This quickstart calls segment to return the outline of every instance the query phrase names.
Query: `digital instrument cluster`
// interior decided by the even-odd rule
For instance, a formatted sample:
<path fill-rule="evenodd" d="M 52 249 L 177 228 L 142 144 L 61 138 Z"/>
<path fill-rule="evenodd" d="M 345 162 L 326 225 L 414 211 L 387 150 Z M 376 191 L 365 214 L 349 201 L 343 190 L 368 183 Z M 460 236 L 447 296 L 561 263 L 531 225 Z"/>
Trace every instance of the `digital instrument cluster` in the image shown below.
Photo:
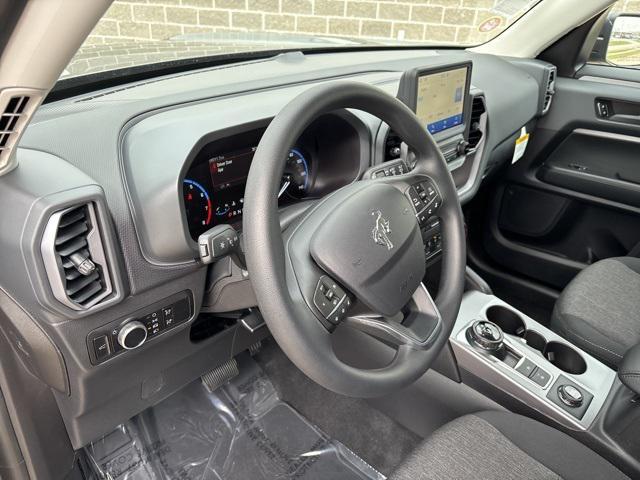
<path fill-rule="evenodd" d="M 193 239 L 214 226 L 221 224 L 229 224 L 239 228 L 241 225 L 246 183 L 250 167 L 257 147 L 253 143 L 251 146 L 222 150 L 214 145 L 206 146 L 197 156 L 183 180 L 183 191 L 185 212 L 189 230 Z M 280 203 L 285 204 L 306 196 L 310 188 L 311 182 L 310 157 L 303 147 L 296 146 L 289 151 L 282 178 L 279 194 Z"/>

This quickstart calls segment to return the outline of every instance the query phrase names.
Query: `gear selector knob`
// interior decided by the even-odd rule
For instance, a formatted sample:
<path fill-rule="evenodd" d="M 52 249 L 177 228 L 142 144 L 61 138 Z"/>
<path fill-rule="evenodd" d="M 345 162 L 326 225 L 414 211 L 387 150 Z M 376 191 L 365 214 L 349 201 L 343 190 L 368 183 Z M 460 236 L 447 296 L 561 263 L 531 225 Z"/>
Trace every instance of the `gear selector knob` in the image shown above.
<path fill-rule="evenodd" d="M 487 351 L 493 352 L 499 350 L 503 345 L 504 336 L 502 331 L 499 326 L 494 323 L 487 320 L 477 320 L 469 328 L 467 332 L 468 339 L 475 345 Z"/>

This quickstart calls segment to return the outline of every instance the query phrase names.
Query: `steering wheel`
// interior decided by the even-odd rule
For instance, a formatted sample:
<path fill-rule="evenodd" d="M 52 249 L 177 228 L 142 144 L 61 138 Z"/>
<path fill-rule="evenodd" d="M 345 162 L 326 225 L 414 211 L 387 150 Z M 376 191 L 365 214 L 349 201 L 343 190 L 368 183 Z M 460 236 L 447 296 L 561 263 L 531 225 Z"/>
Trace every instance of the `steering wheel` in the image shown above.
<path fill-rule="evenodd" d="M 337 393 L 361 398 L 384 395 L 408 385 L 425 373 L 450 336 L 461 302 L 466 258 L 463 219 L 456 189 L 443 157 L 433 139 L 408 107 L 379 88 L 356 82 L 337 82 L 314 87 L 301 94 L 281 110 L 267 128 L 254 155 L 247 181 L 243 215 L 243 232 L 247 266 L 260 310 L 274 338 L 293 363 L 315 382 Z M 384 120 L 411 148 L 418 160 L 412 171 L 403 175 L 357 181 L 326 196 L 283 232 L 280 228 L 277 197 L 288 151 L 309 124 L 321 114 L 345 108 L 362 110 Z M 395 347 L 395 356 L 386 367 L 368 370 L 349 365 L 337 357 L 332 347 L 331 337 L 337 325 L 344 322 Z M 440 219 L 443 244 L 440 292 L 434 301 L 422 283 L 425 272 L 425 253 L 419 222 L 430 214 Z"/>

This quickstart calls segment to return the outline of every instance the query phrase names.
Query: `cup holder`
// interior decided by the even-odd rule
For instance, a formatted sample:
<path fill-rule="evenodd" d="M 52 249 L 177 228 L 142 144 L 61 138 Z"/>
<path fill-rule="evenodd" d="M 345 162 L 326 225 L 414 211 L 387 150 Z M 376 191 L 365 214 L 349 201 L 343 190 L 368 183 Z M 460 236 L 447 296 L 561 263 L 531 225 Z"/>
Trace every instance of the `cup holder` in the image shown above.
<path fill-rule="evenodd" d="M 497 305 L 487 308 L 486 315 L 487 319 L 500 327 L 504 333 L 515 335 L 521 337 L 525 336 L 526 328 L 524 322 L 518 314 L 507 308 Z"/>
<path fill-rule="evenodd" d="M 527 345 L 540 352 L 543 353 L 547 343 L 546 339 L 542 335 L 535 331 L 531 330 L 527 330 L 524 336 L 525 341 Z"/>
<path fill-rule="evenodd" d="M 543 353 L 548 360 L 557 367 L 566 372 L 571 374 L 578 375 L 585 373 L 587 366 L 583 358 L 579 353 L 569 346 L 563 343 L 552 341 L 546 344 Z"/>
<path fill-rule="evenodd" d="M 544 336 L 533 330 L 527 330 L 524 322 L 520 315 L 512 310 L 499 305 L 490 306 L 486 311 L 486 318 L 500 327 L 504 333 L 517 336 L 523 338 L 527 345 L 534 349 L 539 351 L 548 361 L 563 371 L 571 374 L 578 375 L 585 373 L 587 368 L 586 362 L 580 354 L 574 349 L 566 344 L 554 341 L 547 342 Z"/>

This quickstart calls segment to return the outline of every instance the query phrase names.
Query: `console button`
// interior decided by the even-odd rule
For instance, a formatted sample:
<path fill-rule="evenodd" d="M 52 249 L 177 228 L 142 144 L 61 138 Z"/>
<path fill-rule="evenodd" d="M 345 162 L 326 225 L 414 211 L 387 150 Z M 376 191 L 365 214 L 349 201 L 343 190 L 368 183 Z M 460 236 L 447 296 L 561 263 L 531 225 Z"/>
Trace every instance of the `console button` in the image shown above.
<path fill-rule="evenodd" d="M 582 404 L 583 400 L 583 396 L 579 389 L 570 384 L 566 384 L 558 387 L 558 395 L 561 401 L 566 405 L 573 408 L 578 407 Z"/>
<path fill-rule="evenodd" d="M 516 367 L 516 370 L 523 375 L 527 377 L 530 377 L 536 368 L 536 366 L 533 362 L 526 358 L 524 358 L 524 359 L 520 365 Z"/>
<path fill-rule="evenodd" d="M 530 377 L 530 379 L 543 388 L 549 381 L 552 376 L 544 370 L 539 367 L 538 366 Z"/>
<path fill-rule="evenodd" d="M 562 409 L 578 419 L 582 419 L 589 408 L 594 396 L 587 390 L 563 375 L 559 375 L 549 390 L 546 396 L 549 400 Z"/>
<path fill-rule="evenodd" d="M 93 339 L 93 346 L 96 358 L 99 362 L 105 359 L 110 355 L 111 351 L 107 335 L 101 335 Z"/>
<path fill-rule="evenodd" d="M 161 329 L 161 319 L 162 315 L 160 310 L 148 314 L 144 317 L 143 322 L 147 330 L 149 336 L 157 334 Z"/>
<path fill-rule="evenodd" d="M 173 326 L 175 323 L 175 319 L 173 305 L 169 306 L 162 309 L 162 316 L 163 324 L 165 328 L 169 328 Z"/>

